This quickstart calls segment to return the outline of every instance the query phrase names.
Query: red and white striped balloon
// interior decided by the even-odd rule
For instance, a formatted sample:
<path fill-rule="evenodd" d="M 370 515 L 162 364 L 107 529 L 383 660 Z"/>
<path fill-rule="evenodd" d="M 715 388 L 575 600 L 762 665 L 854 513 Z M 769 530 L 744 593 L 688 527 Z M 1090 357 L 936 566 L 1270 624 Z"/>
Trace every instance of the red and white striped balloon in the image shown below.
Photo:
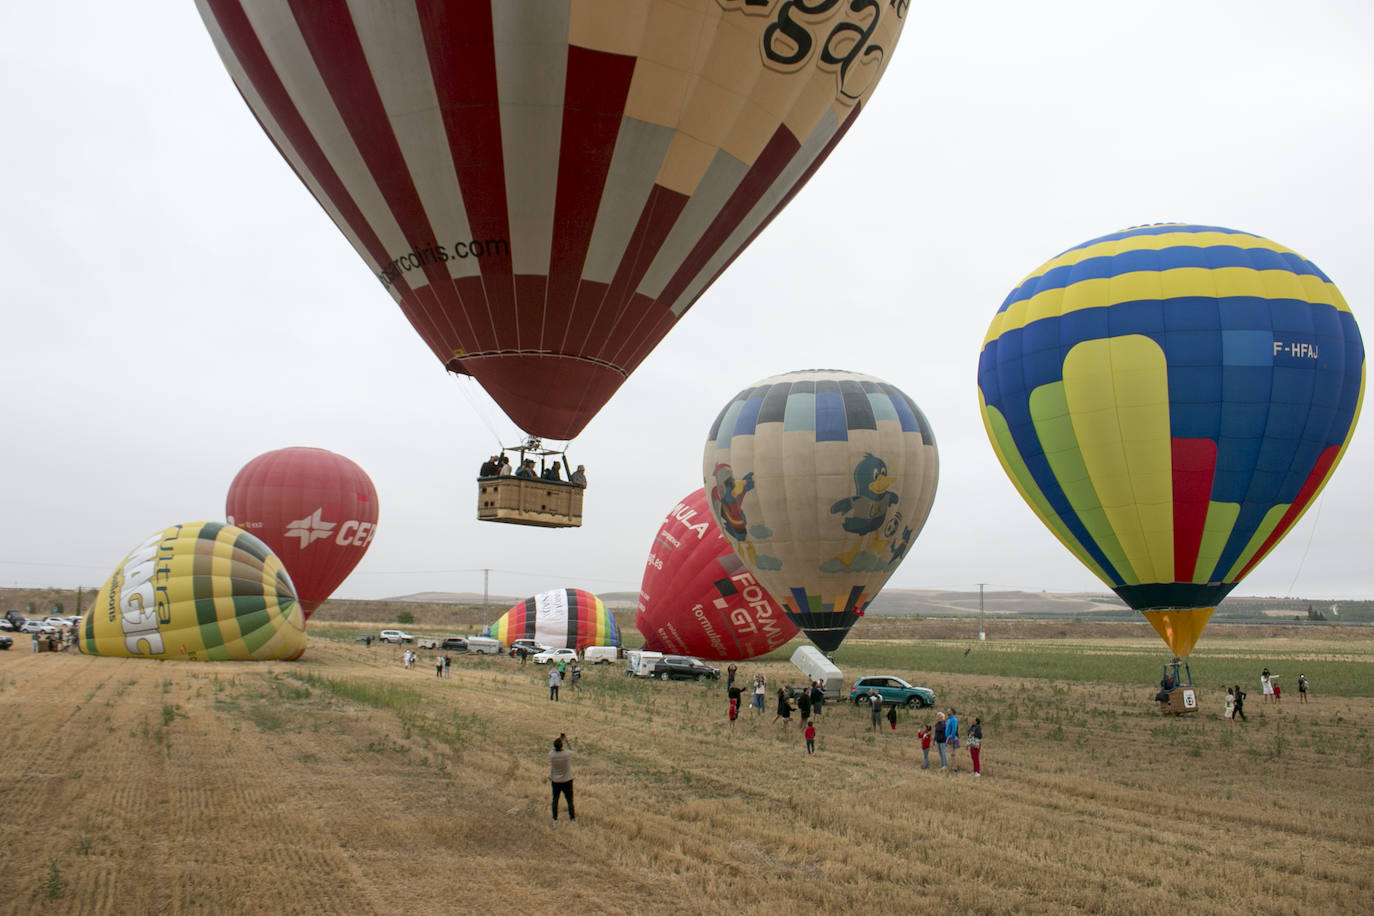
<path fill-rule="evenodd" d="M 583 428 L 698 297 L 797 192 L 849 128 L 875 86 L 901 33 L 906 0 L 415 0 L 196 0 L 225 66 L 264 130 L 446 367 L 474 377 L 522 429 L 536 435 L 569 440 Z"/>

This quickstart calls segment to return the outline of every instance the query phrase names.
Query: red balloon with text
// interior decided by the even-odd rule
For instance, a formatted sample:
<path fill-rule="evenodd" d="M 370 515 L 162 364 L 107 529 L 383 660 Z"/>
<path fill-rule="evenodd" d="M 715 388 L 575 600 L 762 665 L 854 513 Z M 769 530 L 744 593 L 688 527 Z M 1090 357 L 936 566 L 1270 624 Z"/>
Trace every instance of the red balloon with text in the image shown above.
<path fill-rule="evenodd" d="M 700 488 L 675 505 L 656 534 L 643 576 L 635 625 L 645 639 L 645 649 L 719 660 L 741 660 L 763 655 L 792 639 L 799 632 L 740 560 L 713 521 L 704 490 Z"/>
<path fill-rule="evenodd" d="M 231 483 L 226 500 L 226 515 L 230 523 L 247 530 L 265 542 L 282 561 L 292 579 L 307 619 L 335 590 L 363 558 L 375 534 L 379 508 L 375 486 L 362 468 L 344 456 L 319 448 L 293 447 L 263 453 L 242 468 Z"/>

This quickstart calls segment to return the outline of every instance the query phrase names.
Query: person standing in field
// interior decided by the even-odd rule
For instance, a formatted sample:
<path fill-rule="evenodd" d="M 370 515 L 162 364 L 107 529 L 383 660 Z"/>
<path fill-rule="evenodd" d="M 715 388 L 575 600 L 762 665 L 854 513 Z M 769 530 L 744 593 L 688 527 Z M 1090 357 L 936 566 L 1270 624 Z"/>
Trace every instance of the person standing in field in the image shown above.
<path fill-rule="evenodd" d="M 732 663 L 727 667 L 727 694 L 734 686 L 738 670 L 736 664 Z"/>
<path fill-rule="evenodd" d="M 1300 704 L 1305 704 L 1308 702 L 1309 682 L 1303 673 L 1300 673 L 1298 681 L 1299 700 Z"/>
<path fill-rule="evenodd" d="M 1272 702 L 1273 696 L 1273 688 L 1272 681 L 1275 676 L 1271 675 L 1267 667 L 1263 669 L 1260 679 L 1263 697 L 1266 704 Z"/>
<path fill-rule="evenodd" d="M 552 789 L 552 799 L 551 808 L 553 821 L 558 822 L 559 799 L 560 795 L 565 796 L 569 822 L 575 822 L 575 816 L 573 786 L 573 776 L 571 770 L 571 759 L 575 753 L 570 741 L 564 733 L 553 741 L 553 750 L 549 752 L 550 770 L 550 781 Z"/>
<path fill-rule="evenodd" d="M 940 770 L 946 770 L 948 761 L 947 757 L 945 723 L 946 715 L 942 712 L 937 714 L 933 730 L 933 741 L 935 742 L 940 762 Z"/>
<path fill-rule="evenodd" d="M 814 755 L 815 749 L 815 742 L 816 730 L 814 722 L 807 722 L 804 732 L 805 741 L 808 755 Z"/>
<path fill-rule="evenodd" d="M 898 720 L 896 705 L 892 704 L 888 708 L 886 717 L 890 726 L 890 730 L 895 733 L 897 726 L 897 718 Z"/>
<path fill-rule="evenodd" d="M 446 678 L 450 677 L 451 662 L 452 662 L 451 656 L 445 655 L 443 658 L 443 676 Z"/>
<path fill-rule="evenodd" d="M 443 671 L 444 667 L 443 658 L 440 656 L 436 656 L 435 659 L 436 677 L 441 678 L 443 677 Z"/>
<path fill-rule="evenodd" d="M 581 693 L 580 681 L 581 677 L 581 671 L 580 664 L 573 662 L 570 668 L 570 685 L 575 692 L 579 694 Z"/>
<path fill-rule="evenodd" d="M 932 737 L 932 733 L 930 723 L 924 723 L 918 733 L 921 743 L 921 747 L 923 755 L 923 760 L 922 769 L 928 769 L 930 761 L 929 756 Z"/>
<path fill-rule="evenodd" d="M 1225 701 L 1224 712 L 1224 718 L 1234 723 L 1235 700 L 1233 688 L 1228 687 Z"/>
<path fill-rule="evenodd" d="M 777 711 L 773 722 L 776 723 L 780 718 L 785 728 L 790 723 L 792 707 L 783 687 L 779 687 L 777 693 Z"/>
<path fill-rule="evenodd" d="M 873 731 L 880 731 L 881 727 L 881 716 L 883 703 L 881 695 L 875 689 L 870 689 L 868 696 L 868 701 L 870 705 L 871 727 Z"/>
<path fill-rule="evenodd" d="M 812 712 L 810 693 L 809 686 L 797 692 L 796 705 L 802 725 L 806 725 L 810 719 Z"/>
<path fill-rule="evenodd" d="M 551 667 L 549 674 L 549 701 L 559 701 L 559 689 L 561 682 L 561 677 L 557 667 Z"/>
<path fill-rule="evenodd" d="M 813 684 L 811 688 L 810 694 L 812 709 L 812 714 L 816 719 L 821 717 L 825 700 L 825 692 L 821 681 L 817 680 Z"/>
<path fill-rule="evenodd" d="M 981 744 L 983 736 L 980 717 L 975 717 L 968 733 L 967 743 L 975 777 L 981 776 Z"/>
<path fill-rule="evenodd" d="M 1276 707 L 1281 705 L 1281 688 L 1279 684 L 1270 682 L 1272 683 L 1273 696 L 1272 701 Z"/>
<path fill-rule="evenodd" d="M 1240 689 L 1239 685 L 1235 685 L 1233 689 L 1234 699 L 1234 718 L 1246 721 L 1246 717 L 1243 711 L 1243 704 L 1246 693 Z"/>
<path fill-rule="evenodd" d="M 731 731 L 733 732 L 739 711 L 740 693 L 738 687 L 731 687 L 729 695 L 729 710 L 728 714 Z"/>
<path fill-rule="evenodd" d="M 763 674 L 757 674 L 754 679 L 753 705 L 756 710 L 756 714 L 762 714 L 764 711 L 766 692 L 766 680 Z"/>
<path fill-rule="evenodd" d="M 947 714 L 945 731 L 946 745 L 949 755 L 951 772 L 957 772 L 957 752 L 959 745 L 958 719 L 954 708 L 950 707 Z"/>

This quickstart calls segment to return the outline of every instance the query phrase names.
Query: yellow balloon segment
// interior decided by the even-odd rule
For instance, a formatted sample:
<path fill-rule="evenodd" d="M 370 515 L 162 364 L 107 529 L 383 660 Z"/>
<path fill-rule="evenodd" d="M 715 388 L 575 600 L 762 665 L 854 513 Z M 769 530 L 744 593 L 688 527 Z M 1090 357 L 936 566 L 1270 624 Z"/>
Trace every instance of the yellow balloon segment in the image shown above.
<path fill-rule="evenodd" d="M 306 645 L 304 614 L 283 564 L 261 540 L 242 529 L 213 521 L 172 526 L 146 539 L 124 558 L 100 591 L 80 630 L 80 651 L 92 655 L 194 660 L 247 660 L 292 659 L 302 656 Z"/>
<path fill-rule="evenodd" d="M 1178 657 L 1188 657 L 1215 609 L 1214 607 L 1186 609 L 1165 609 L 1145 610 L 1141 612 L 1149 621 L 1159 635 Z"/>

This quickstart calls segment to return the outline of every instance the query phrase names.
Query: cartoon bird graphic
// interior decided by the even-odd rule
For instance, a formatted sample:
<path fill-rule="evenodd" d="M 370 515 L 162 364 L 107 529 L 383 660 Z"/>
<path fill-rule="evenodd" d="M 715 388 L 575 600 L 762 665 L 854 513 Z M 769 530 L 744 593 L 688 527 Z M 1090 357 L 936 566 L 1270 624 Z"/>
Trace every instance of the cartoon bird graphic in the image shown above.
<path fill-rule="evenodd" d="M 846 566 L 851 565 L 862 549 L 866 535 L 874 535 L 868 547 L 872 553 L 877 554 L 888 543 L 879 536 L 890 507 L 898 502 L 898 495 L 887 490 L 898 478 L 888 475 L 885 461 L 867 452 L 852 472 L 856 495 L 841 499 L 830 507 L 831 514 L 844 514 L 842 529 L 859 536 L 852 549 L 836 557 Z"/>
<path fill-rule="evenodd" d="M 754 472 L 748 472 L 741 481 L 735 479 L 730 465 L 722 463 L 716 466 L 714 473 L 716 484 L 711 491 L 711 501 L 714 512 L 725 534 L 739 542 L 740 546 L 735 549 L 747 551 L 749 563 L 755 561 L 755 547 L 748 540 L 748 526 L 742 504 L 743 496 L 754 488 Z"/>

